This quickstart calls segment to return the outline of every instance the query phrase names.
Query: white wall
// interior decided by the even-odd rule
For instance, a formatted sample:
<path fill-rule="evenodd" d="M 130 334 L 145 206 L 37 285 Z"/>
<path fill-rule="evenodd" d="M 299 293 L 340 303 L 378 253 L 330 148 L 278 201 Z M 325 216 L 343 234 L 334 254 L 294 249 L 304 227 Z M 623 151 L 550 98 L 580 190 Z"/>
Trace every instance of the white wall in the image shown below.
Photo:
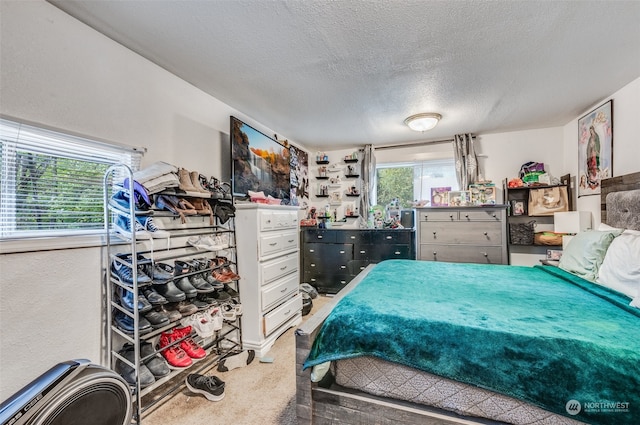
<path fill-rule="evenodd" d="M 579 116 L 563 127 L 564 169 L 568 170 L 573 176 L 578 174 L 578 121 L 581 117 L 610 99 L 613 99 L 613 160 L 612 165 L 613 177 L 640 171 L 640 139 L 638 129 L 638 124 L 640 116 L 640 77 L 606 98 L 594 103 Z M 576 209 L 580 211 L 592 211 L 595 228 L 600 222 L 600 195 L 596 196 L 585 196 L 577 199 Z"/>
<path fill-rule="evenodd" d="M 267 134 L 281 133 L 267 128 L 95 31 L 44 1 L 4 1 L 0 2 L 0 62 L 2 66 L 0 77 L 0 111 L 2 115 L 93 138 L 127 145 L 148 147 L 142 166 L 158 160 L 219 177 L 225 159 L 220 156 L 221 143 L 228 141 L 229 115 L 234 115 Z M 0 357 L 1 371 L 0 400 L 5 399 L 54 364 L 74 358 L 86 358 L 104 365 L 101 260 L 100 247 L 0 255 Z"/>

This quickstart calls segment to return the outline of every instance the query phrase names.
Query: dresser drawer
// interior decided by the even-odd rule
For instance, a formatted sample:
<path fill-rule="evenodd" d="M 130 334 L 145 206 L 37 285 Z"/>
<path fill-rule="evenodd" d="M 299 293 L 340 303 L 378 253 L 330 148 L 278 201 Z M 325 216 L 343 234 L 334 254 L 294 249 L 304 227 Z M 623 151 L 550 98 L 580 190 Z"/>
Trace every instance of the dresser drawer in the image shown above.
<path fill-rule="evenodd" d="M 498 246 L 476 246 L 454 245 L 443 245 L 421 244 L 420 249 L 420 260 L 434 261 L 455 262 L 487 263 L 494 264 L 503 264 L 502 252 L 502 248 Z"/>
<path fill-rule="evenodd" d="M 288 232 L 283 234 L 274 234 L 268 233 L 260 235 L 259 240 L 259 254 L 261 258 L 275 253 L 297 249 L 298 247 L 298 236 L 296 232 Z"/>
<path fill-rule="evenodd" d="M 260 281 L 264 285 L 290 273 L 295 272 L 298 268 L 298 253 L 293 253 L 259 264 L 259 271 Z"/>
<path fill-rule="evenodd" d="M 458 222 L 454 223 L 440 222 L 422 222 L 420 225 L 420 243 L 455 244 L 478 245 L 501 245 L 502 241 L 502 226 L 500 222 Z"/>
<path fill-rule="evenodd" d="M 263 316 L 263 331 L 265 336 L 267 336 L 277 329 L 277 328 L 288 320 L 296 316 L 302 310 L 302 296 L 299 294 Z"/>
<path fill-rule="evenodd" d="M 372 232 L 371 239 L 368 243 L 375 244 L 410 244 L 413 236 L 413 232 L 404 231 L 400 230 L 377 230 Z"/>
<path fill-rule="evenodd" d="M 296 274 L 292 274 L 280 279 L 263 287 L 261 294 L 261 301 L 262 311 L 267 311 L 283 299 L 296 292 L 299 286 L 298 277 Z"/>
<path fill-rule="evenodd" d="M 336 235 L 337 231 L 333 230 L 319 229 L 303 229 L 303 241 L 306 243 L 320 242 L 327 243 L 336 243 Z"/>
<path fill-rule="evenodd" d="M 486 221 L 501 222 L 501 211 L 497 209 L 482 207 L 484 208 L 479 209 L 469 210 L 461 210 L 459 213 L 459 220 L 464 221 Z"/>
<path fill-rule="evenodd" d="M 297 228 L 297 224 L 298 218 L 297 211 L 260 211 L 258 214 L 259 227 L 260 231 L 280 230 L 290 228 Z"/>
<path fill-rule="evenodd" d="M 459 210 L 448 210 L 443 208 L 442 210 L 419 211 L 419 222 L 430 221 L 457 221 L 459 217 Z"/>

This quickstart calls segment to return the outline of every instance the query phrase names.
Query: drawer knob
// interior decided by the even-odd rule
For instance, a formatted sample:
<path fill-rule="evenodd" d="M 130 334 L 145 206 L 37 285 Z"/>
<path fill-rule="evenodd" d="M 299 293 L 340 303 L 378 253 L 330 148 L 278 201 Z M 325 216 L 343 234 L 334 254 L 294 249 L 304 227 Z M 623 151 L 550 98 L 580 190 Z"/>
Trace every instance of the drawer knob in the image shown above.
<path fill-rule="evenodd" d="M 469 219 L 469 215 L 467 214 L 465 214 L 465 218 Z"/>
<path fill-rule="evenodd" d="M 435 231 L 433 231 L 433 235 L 435 236 L 437 232 Z"/>
<path fill-rule="evenodd" d="M 277 242 L 273 242 L 275 243 L 271 243 L 268 245 L 272 246 L 276 246 L 277 244 Z"/>
<path fill-rule="evenodd" d="M 483 232 L 483 233 L 486 237 L 488 234 L 487 232 Z"/>
<path fill-rule="evenodd" d="M 433 253 L 434 258 L 436 256 L 437 254 L 437 253 L 435 250 Z"/>
<path fill-rule="evenodd" d="M 363 254 L 367 252 L 365 250 L 361 250 L 360 253 Z"/>
<path fill-rule="evenodd" d="M 453 221 L 453 216 L 451 213 L 450 217 Z"/>
<path fill-rule="evenodd" d="M 482 253 L 484 257 L 488 257 L 488 253 L 486 252 L 484 252 Z"/>
<path fill-rule="evenodd" d="M 285 288 L 280 291 L 282 293 L 286 292 L 288 288 L 285 287 Z"/>
<path fill-rule="evenodd" d="M 290 243 L 294 242 L 294 239 L 290 239 L 292 240 L 288 240 L 288 243 Z"/>
<path fill-rule="evenodd" d="M 340 254 L 344 254 L 346 252 L 344 250 L 340 250 Z"/>
<path fill-rule="evenodd" d="M 309 249 L 309 253 L 310 252 L 312 253 L 316 251 L 313 249 Z"/>
<path fill-rule="evenodd" d="M 281 266 L 280 270 L 284 270 L 288 267 L 286 265 L 282 267 Z"/>
<path fill-rule="evenodd" d="M 310 281 L 314 282 L 317 280 L 315 278 L 311 278 Z"/>
<path fill-rule="evenodd" d="M 388 235 L 390 236 L 386 236 L 387 241 L 388 240 L 392 239 L 392 236 Z"/>
<path fill-rule="evenodd" d="M 346 269 L 346 265 L 341 265 L 340 268 L 342 269 Z"/>
<path fill-rule="evenodd" d="M 291 310 L 289 310 L 283 314 L 286 316 L 289 315 L 291 312 Z"/>
<path fill-rule="evenodd" d="M 351 238 L 349 239 L 353 239 L 357 238 L 353 235 L 349 237 Z"/>
<path fill-rule="evenodd" d="M 402 252 L 397 251 L 393 254 L 398 255 L 402 254 L 400 253 Z"/>
<path fill-rule="evenodd" d="M 497 218 L 497 216 L 494 212 L 492 215 L 492 217 Z"/>
<path fill-rule="evenodd" d="M 316 265 L 317 264 L 314 263 L 310 264 L 310 267 L 316 267 Z"/>
<path fill-rule="evenodd" d="M 346 284 L 346 281 L 345 280 L 341 280 L 340 283 L 342 284 Z"/>
<path fill-rule="evenodd" d="M 318 239 L 322 239 L 324 237 L 322 235 L 318 235 Z"/>

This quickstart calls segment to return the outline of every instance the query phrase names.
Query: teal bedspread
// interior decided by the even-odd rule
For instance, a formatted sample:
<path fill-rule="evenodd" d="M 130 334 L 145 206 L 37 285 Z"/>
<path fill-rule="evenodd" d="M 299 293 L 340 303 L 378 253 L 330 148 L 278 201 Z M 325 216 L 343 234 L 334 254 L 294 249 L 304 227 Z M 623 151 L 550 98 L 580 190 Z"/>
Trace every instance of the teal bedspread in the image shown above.
<path fill-rule="evenodd" d="M 552 267 L 531 267 L 392 260 L 377 264 L 362 281 L 336 305 L 324 324 L 305 363 L 305 368 L 327 361 L 360 356 L 374 356 L 524 400 L 549 411 L 594 424 L 640 424 L 640 310 L 628 306 L 629 298 Z M 572 400 L 579 401 L 580 413 L 567 408 Z"/>

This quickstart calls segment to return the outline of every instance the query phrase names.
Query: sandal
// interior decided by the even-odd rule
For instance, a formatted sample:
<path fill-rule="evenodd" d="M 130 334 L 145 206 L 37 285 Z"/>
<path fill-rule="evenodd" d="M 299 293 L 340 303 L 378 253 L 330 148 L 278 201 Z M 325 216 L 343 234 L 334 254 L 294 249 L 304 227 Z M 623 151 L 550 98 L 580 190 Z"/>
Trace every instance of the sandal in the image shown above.
<path fill-rule="evenodd" d="M 210 225 L 214 225 L 214 218 L 213 211 L 209 203 L 205 199 L 201 198 L 192 199 L 192 203 L 195 209 L 198 214 L 209 215 L 210 219 Z"/>
<path fill-rule="evenodd" d="M 185 225 L 186 221 L 184 211 L 178 207 L 177 203 L 177 199 L 175 196 L 165 195 L 160 195 L 156 197 L 156 207 L 162 210 L 166 210 L 176 215 L 179 215 L 181 219 L 181 223 Z"/>

